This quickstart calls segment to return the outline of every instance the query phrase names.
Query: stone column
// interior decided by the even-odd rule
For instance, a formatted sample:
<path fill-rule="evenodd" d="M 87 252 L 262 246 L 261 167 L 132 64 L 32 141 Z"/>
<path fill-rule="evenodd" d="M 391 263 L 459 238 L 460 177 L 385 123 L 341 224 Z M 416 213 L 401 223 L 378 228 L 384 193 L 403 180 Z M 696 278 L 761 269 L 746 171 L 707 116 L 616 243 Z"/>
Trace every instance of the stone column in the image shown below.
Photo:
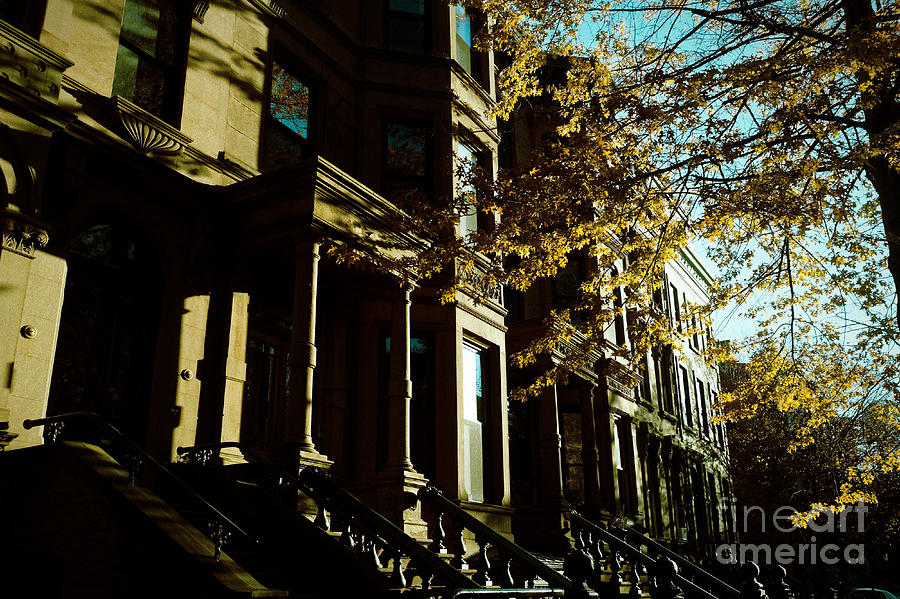
<path fill-rule="evenodd" d="M 0 310 L 0 451 L 13 442 L 17 448 L 41 444 L 42 427 L 37 427 L 26 431 L 21 427 L 24 420 L 44 417 L 46 412 L 67 267 L 64 260 L 41 251 L 48 243 L 47 225 L 10 209 L 0 209 L 0 287 L 1 291 Z M 1 174 L 0 183 L 7 184 Z M 25 182 L 19 179 L 19 185 L 24 186 Z"/>
<path fill-rule="evenodd" d="M 540 477 L 537 485 L 539 502 L 544 505 L 556 506 L 561 504 L 563 500 L 563 467 L 561 451 L 561 444 L 562 440 L 559 429 L 559 417 L 557 399 L 557 390 L 555 385 L 550 385 L 543 390 L 540 402 L 539 417 L 539 433 Z"/>
<path fill-rule="evenodd" d="M 410 361 L 410 344 L 411 332 L 410 327 L 411 285 L 405 284 L 399 288 L 398 296 L 391 303 L 391 343 L 389 359 L 390 370 L 388 384 L 389 415 L 388 422 L 388 440 L 386 469 L 401 470 L 411 472 L 415 472 L 411 459 L 410 430 L 410 411 L 412 387 Z"/>
<path fill-rule="evenodd" d="M 221 438 L 222 442 L 240 440 L 244 384 L 246 380 L 246 351 L 247 347 L 249 294 L 241 292 L 232 292 L 231 317 L 225 366 L 225 378 L 223 404 Z M 225 464 L 240 463 L 246 461 L 238 448 L 227 448 L 220 451 L 220 456 Z"/>
<path fill-rule="evenodd" d="M 421 516 L 421 506 L 415 499 L 415 494 L 428 483 L 426 478 L 415 470 L 411 461 L 410 416 L 412 387 L 410 361 L 410 345 L 411 329 L 410 322 L 411 292 L 415 286 L 404 281 L 396 290 L 391 303 L 391 337 L 389 361 L 388 398 L 388 442 L 385 466 L 375 481 L 373 504 L 382 514 L 416 538 L 426 538 L 428 533 L 426 524 Z"/>
<path fill-rule="evenodd" d="M 645 518 L 649 519 L 646 491 L 647 482 L 645 468 L 647 453 L 647 432 L 646 425 L 642 426 L 638 421 L 633 419 L 631 423 L 631 430 L 633 446 L 635 489 L 635 514 L 637 519 Z"/>
<path fill-rule="evenodd" d="M 316 357 L 315 335 L 318 267 L 320 242 L 314 239 L 305 239 L 297 242 L 293 311 L 293 325 L 288 368 L 290 372 L 290 396 L 286 408 L 285 441 L 298 450 L 299 463 L 300 467 L 311 465 L 323 467 L 330 466 L 330 461 L 316 450 L 312 436 L 312 420 L 313 386 Z"/>
<path fill-rule="evenodd" d="M 606 507 L 611 514 L 616 514 L 619 495 L 618 480 L 616 465 L 618 458 L 618 448 L 615 442 L 616 437 L 615 428 L 615 414 L 610 408 L 608 398 L 608 390 L 601 376 L 601 383 L 594 391 L 595 420 L 596 424 L 601 493 Z"/>
<path fill-rule="evenodd" d="M 585 500 L 588 505 L 599 507 L 602 502 L 600 479 L 600 468 L 594 405 L 594 399 L 595 387 L 591 387 L 582 396 L 582 459 L 584 474 Z"/>

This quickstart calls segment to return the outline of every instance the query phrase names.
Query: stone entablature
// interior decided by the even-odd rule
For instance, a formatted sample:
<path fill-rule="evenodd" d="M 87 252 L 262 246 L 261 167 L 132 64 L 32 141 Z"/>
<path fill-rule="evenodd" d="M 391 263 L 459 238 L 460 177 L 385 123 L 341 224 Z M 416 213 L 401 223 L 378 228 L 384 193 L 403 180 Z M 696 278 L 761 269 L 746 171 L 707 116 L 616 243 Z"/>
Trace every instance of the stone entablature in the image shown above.
<path fill-rule="evenodd" d="M 54 103 L 58 102 L 63 72 L 74 64 L 73 62 L 0 19 L 0 77 L 9 81 L 23 88 L 31 94 Z"/>

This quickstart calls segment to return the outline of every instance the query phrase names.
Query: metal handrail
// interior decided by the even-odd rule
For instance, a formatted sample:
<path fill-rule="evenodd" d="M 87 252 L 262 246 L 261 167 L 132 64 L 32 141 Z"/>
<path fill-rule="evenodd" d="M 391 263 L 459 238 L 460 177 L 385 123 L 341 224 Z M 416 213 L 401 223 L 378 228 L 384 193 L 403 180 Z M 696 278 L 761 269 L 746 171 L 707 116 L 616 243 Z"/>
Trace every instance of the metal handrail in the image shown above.
<path fill-rule="evenodd" d="M 657 561 L 636 547 L 629 544 L 623 539 L 589 521 L 575 511 L 569 511 L 568 516 L 569 521 L 588 530 L 616 550 L 624 553 L 632 559 L 638 560 L 651 571 L 655 566 Z M 720 599 L 711 593 L 685 578 L 680 574 L 676 574 L 675 581 L 683 591 L 688 591 L 705 599 Z"/>
<path fill-rule="evenodd" d="M 486 589 L 459 589 L 450 594 L 445 596 L 445 599 L 464 599 L 468 597 L 489 598 L 530 598 L 543 599 L 549 597 L 562 597 L 566 594 L 564 589 L 550 588 L 518 588 Z"/>
<path fill-rule="evenodd" d="M 23 422 L 24 429 L 28 430 L 35 427 L 77 420 L 90 420 L 95 425 L 112 434 L 118 443 L 124 445 L 127 451 L 131 452 L 160 471 L 185 494 L 208 511 L 214 518 L 227 526 L 231 533 L 236 533 L 246 540 L 251 544 L 255 543 L 255 539 L 185 482 L 131 440 L 114 426 L 93 412 L 82 411 L 69 413 L 37 419 L 28 419 Z M 216 545 L 215 556 L 217 560 L 225 538 L 213 538 L 217 533 L 207 534 Z"/>
<path fill-rule="evenodd" d="M 479 589 L 481 586 L 423 546 L 397 526 L 344 489 L 340 487 L 321 469 L 313 467 L 304 468 L 298 476 L 279 466 L 254 449 L 237 442 L 223 442 L 199 445 L 191 447 L 179 447 L 176 451 L 180 455 L 202 451 L 226 448 L 237 448 L 246 456 L 250 456 L 262 463 L 279 476 L 295 485 L 298 489 L 318 502 L 323 499 L 330 509 L 337 508 L 343 518 L 352 518 L 354 522 L 380 537 L 393 549 L 401 551 L 417 566 L 429 569 L 436 577 L 449 586 L 466 589 Z"/>
<path fill-rule="evenodd" d="M 740 595 L 739 590 L 671 550 L 653 539 L 649 538 L 633 528 L 627 526 L 623 528 L 626 536 L 630 535 L 638 541 L 646 546 L 658 555 L 662 555 L 671 559 L 683 570 L 687 571 L 696 576 L 698 575 L 722 591 L 731 596 L 736 597 Z"/>
<path fill-rule="evenodd" d="M 419 490 L 418 495 L 421 500 L 427 500 L 438 504 L 442 511 L 471 531 L 478 537 L 482 537 L 495 548 L 504 552 L 509 556 L 526 565 L 551 586 L 569 588 L 572 584 L 569 578 L 553 569 L 533 555 L 494 530 L 464 510 L 455 503 L 444 496 L 437 488 L 428 486 Z"/>

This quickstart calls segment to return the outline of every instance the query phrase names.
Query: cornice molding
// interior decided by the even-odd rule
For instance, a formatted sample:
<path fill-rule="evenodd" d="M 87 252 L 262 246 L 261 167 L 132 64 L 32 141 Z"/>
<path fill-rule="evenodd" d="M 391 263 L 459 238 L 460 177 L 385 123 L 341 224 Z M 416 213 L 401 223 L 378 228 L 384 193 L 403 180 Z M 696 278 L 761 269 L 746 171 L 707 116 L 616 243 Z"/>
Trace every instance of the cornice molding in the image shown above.
<path fill-rule="evenodd" d="M 58 102 L 60 88 L 63 72 L 75 63 L 56 52 L 6 22 L 0 20 L 0 77 L 22 88 L 32 95 L 54 103 Z"/>

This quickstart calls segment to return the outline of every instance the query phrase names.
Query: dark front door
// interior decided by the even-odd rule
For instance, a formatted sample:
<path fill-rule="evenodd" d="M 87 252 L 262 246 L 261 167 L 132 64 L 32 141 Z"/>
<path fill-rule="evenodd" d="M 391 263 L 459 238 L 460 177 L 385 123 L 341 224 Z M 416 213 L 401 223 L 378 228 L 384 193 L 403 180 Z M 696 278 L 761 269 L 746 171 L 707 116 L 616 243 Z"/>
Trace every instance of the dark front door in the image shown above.
<path fill-rule="evenodd" d="M 98 224 L 82 230 L 73 240 L 68 261 L 68 272 L 47 414 L 59 414 L 72 411 L 90 411 L 98 414 L 130 438 L 142 445 L 145 441 L 152 369 L 159 310 L 159 283 L 156 262 L 149 247 L 139 242 L 126 226 L 112 224 Z M 83 428 L 75 434 L 93 436 L 92 430 Z"/>

